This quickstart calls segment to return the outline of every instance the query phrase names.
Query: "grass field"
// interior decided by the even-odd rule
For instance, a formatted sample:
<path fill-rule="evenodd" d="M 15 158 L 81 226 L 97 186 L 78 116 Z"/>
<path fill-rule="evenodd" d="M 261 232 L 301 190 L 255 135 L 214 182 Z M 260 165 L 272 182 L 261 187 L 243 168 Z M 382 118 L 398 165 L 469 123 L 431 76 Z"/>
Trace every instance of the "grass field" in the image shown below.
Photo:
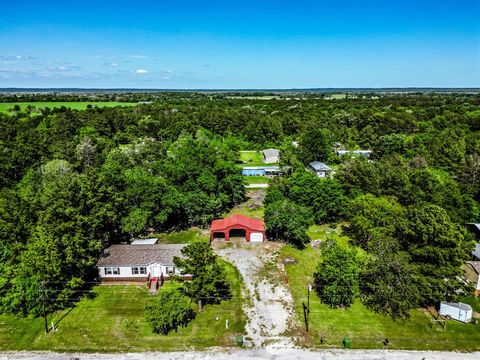
<path fill-rule="evenodd" d="M 144 306 L 150 298 L 146 287 L 114 285 L 106 286 L 98 286 L 94 288 L 95 299 L 82 299 L 70 312 L 59 313 L 48 321 L 58 321 L 64 314 L 65 316 L 58 324 L 57 330 L 44 335 L 43 319 L 19 318 L 4 315 L 0 316 L 0 350 L 50 350 L 54 351 L 115 352 L 153 350 L 159 351 L 182 350 L 194 348 L 200 349 L 215 346 L 235 346 L 234 337 L 244 331 L 245 316 L 242 310 L 243 299 L 241 294 L 242 282 L 240 274 L 233 266 L 227 264 L 228 279 L 232 287 L 233 298 L 218 305 L 207 305 L 188 326 L 166 336 L 153 334 L 144 319 Z M 225 320 L 229 319 L 229 330 L 225 329 Z"/>
<path fill-rule="evenodd" d="M 263 219 L 264 213 L 264 209 L 265 208 L 261 207 L 255 209 L 251 209 L 247 207 L 244 207 L 240 208 L 235 208 L 231 210 L 228 214 L 224 214 L 224 216 L 228 216 L 236 214 L 239 214 L 253 218 L 259 219 Z"/>
<path fill-rule="evenodd" d="M 265 164 L 263 160 L 263 156 L 261 152 L 257 151 L 240 151 L 240 159 L 244 164 L 246 166 L 264 166 Z"/>
<path fill-rule="evenodd" d="M 311 297 L 310 333 L 309 337 L 312 344 L 319 347 L 341 347 L 343 338 L 348 335 L 351 340 L 353 348 L 383 348 L 383 341 L 386 337 L 389 341 L 389 347 L 399 349 L 452 350 L 469 351 L 480 350 L 480 325 L 466 324 L 454 321 L 449 321 L 445 331 L 438 327 L 433 329 L 428 325 L 432 315 L 425 311 L 417 310 L 411 311 L 411 319 L 405 322 L 395 321 L 366 309 L 358 299 L 350 309 L 332 309 L 322 303 L 313 291 Z M 280 258 L 292 257 L 298 260 L 296 264 L 285 265 L 289 280 L 289 286 L 293 296 L 298 319 L 303 327 L 304 321 L 302 302 L 307 303 L 307 291 L 308 277 L 313 281 L 313 274 L 321 255 L 320 250 L 308 247 L 304 250 L 299 250 L 289 246 L 282 247 Z M 348 238 L 341 234 L 340 227 L 333 231 L 327 226 L 312 226 L 308 232 L 311 238 L 323 240 L 327 239 L 327 233 L 330 238 L 336 239 L 341 246 L 350 246 Z M 480 303 L 477 299 L 469 298 L 471 304 L 478 309 Z M 323 344 L 319 341 L 323 337 Z"/>
<path fill-rule="evenodd" d="M 22 111 L 24 111 L 28 105 L 33 106 L 38 109 L 49 108 L 59 108 L 63 106 L 71 109 L 78 110 L 85 110 L 89 104 L 90 105 L 100 107 L 130 106 L 135 106 L 137 103 L 115 102 L 19 102 L 17 103 L 0 103 L 0 112 L 7 112 L 15 106 L 13 105 L 19 105 Z"/>
<path fill-rule="evenodd" d="M 158 243 L 169 244 L 181 244 L 188 243 L 199 240 L 200 241 L 208 241 L 208 235 L 202 234 L 201 230 L 197 228 L 193 228 L 186 230 L 167 233 L 152 234 L 150 237 L 158 237 Z"/>

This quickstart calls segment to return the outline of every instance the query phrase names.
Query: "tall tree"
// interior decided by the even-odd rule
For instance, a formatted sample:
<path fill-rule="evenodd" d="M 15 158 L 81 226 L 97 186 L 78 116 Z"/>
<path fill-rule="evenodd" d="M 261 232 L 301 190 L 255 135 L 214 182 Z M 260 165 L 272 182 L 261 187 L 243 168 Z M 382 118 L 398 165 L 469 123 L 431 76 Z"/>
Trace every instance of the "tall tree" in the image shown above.
<path fill-rule="evenodd" d="M 347 250 L 342 248 L 334 241 L 330 240 L 322 244 L 321 260 L 319 262 L 314 273 L 314 288 L 323 304 L 333 307 L 350 307 L 353 303 L 355 296 L 359 294 L 359 282 L 360 264 L 356 257 L 356 252 L 353 250 Z"/>
<path fill-rule="evenodd" d="M 231 298 L 231 293 L 229 285 L 226 280 L 226 276 L 224 267 L 207 242 L 192 242 L 181 250 L 183 257 L 174 257 L 174 264 L 185 274 L 192 275 L 192 280 L 184 283 L 185 293 L 194 300 L 199 301 L 201 309 L 202 304 L 211 303 L 220 303 L 222 300 Z"/>
<path fill-rule="evenodd" d="M 307 164 L 311 162 L 316 161 L 329 162 L 333 156 L 333 142 L 332 138 L 331 133 L 328 129 L 324 128 L 314 128 L 303 133 L 300 143 L 300 148 L 301 150 L 300 157 L 304 164 Z"/>
<path fill-rule="evenodd" d="M 306 208 L 296 204 L 286 199 L 269 204 L 265 210 L 265 223 L 268 236 L 274 240 L 282 240 L 299 248 L 304 248 L 305 244 L 310 240 L 306 232 L 313 221 L 310 211 Z"/>

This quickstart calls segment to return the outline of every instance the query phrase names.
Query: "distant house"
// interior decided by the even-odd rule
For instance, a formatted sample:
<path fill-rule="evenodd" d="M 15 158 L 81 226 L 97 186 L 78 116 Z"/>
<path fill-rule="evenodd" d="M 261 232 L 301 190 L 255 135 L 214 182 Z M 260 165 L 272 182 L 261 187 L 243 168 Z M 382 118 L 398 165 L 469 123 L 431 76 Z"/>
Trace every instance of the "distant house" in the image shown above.
<path fill-rule="evenodd" d="M 276 149 L 267 149 L 262 151 L 264 162 L 268 164 L 271 163 L 279 163 L 280 151 Z"/>
<path fill-rule="evenodd" d="M 161 278 L 167 280 L 173 275 L 178 275 L 185 279 L 189 279 L 189 275 L 182 274 L 180 270 L 174 266 L 173 257 L 182 257 L 181 250 L 186 244 L 156 244 L 152 245 L 136 244 L 120 245 L 112 245 L 105 249 L 97 263 L 97 266 L 101 282 L 150 282 L 151 279 L 157 279 Z"/>
<path fill-rule="evenodd" d="M 210 229 L 210 240 L 218 239 L 222 239 L 226 241 L 229 241 L 231 237 L 242 237 L 248 242 L 263 242 L 265 239 L 265 223 L 261 220 L 250 218 L 240 214 L 236 214 L 229 217 L 222 219 L 213 220 Z"/>
<path fill-rule="evenodd" d="M 322 178 L 328 177 L 327 176 L 334 170 L 328 166 L 324 163 L 319 161 L 314 161 L 309 164 L 309 170 L 311 171 L 319 177 Z"/>
<path fill-rule="evenodd" d="M 250 166 L 246 167 L 242 167 L 242 175 L 245 176 L 266 176 L 270 177 L 273 176 L 282 175 L 283 173 L 280 167 L 278 166 Z"/>
<path fill-rule="evenodd" d="M 469 280 L 474 284 L 475 288 L 475 294 L 476 296 L 480 296 L 480 261 L 467 261 L 462 267 L 468 279 Z"/>
<path fill-rule="evenodd" d="M 369 158 L 372 152 L 371 150 L 337 150 L 338 157 L 339 156 L 343 156 L 349 154 L 349 155 L 358 156 L 363 156 L 367 158 Z"/>

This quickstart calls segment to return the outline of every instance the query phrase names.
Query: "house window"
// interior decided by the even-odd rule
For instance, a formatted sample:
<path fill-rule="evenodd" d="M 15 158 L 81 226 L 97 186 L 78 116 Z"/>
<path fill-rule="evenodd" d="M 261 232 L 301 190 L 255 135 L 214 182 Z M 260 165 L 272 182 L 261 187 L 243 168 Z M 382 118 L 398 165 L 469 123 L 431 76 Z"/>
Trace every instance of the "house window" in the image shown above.
<path fill-rule="evenodd" d="M 131 268 L 132 274 L 133 275 L 144 274 L 148 273 L 146 271 L 146 267 L 133 267 Z"/>
<path fill-rule="evenodd" d="M 120 273 L 120 269 L 117 267 L 106 267 L 104 271 L 105 271 L 105 275 L 119 275 Z"/>
<path fill-rule="evenodd" d="M 175 267 L 166 267 L 166 268 L 168 275 L 170 275 L 174 274 L 175 270 Z"/>

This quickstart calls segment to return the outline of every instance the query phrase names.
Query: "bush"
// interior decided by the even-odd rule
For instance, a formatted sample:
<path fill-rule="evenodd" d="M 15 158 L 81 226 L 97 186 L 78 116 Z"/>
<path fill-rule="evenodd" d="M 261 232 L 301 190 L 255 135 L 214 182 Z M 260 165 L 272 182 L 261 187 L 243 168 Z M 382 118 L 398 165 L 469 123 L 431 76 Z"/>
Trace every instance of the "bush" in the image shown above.
<path fill-rule="evenodd" d="M 153 332 L 166 335 L 173 330 L 177 330 L 180 326 L 184 327 L 188 325 L 189 322 L 195 318 L 195 313 L 192 308 L 190 299 L 181 293 L 179 289 L 162 289 L 154 299 L 146 305 L 145 312 L 145 317 L 147 321 L 152 327 Z"/>

